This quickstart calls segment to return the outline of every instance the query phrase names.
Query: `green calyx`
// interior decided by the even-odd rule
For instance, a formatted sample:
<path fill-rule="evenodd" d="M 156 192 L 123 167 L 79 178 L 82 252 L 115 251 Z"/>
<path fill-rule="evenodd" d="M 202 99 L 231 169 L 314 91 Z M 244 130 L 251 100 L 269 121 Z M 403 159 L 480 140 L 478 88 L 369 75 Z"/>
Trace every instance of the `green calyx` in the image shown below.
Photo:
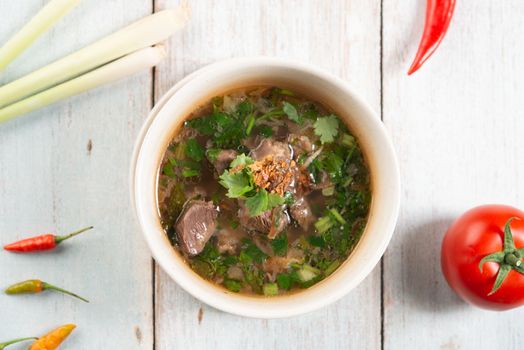
<path fill-rule="evenodd" d="M 524 275 L 524 263 L 522 259 L 524 256 L 524 248 L 516 249 L 511 230 L 510 225 L 513 220 L 518 218 L 513 217 L 506 222 L 504 230 L 504 247 L 503 251 L 494 253 L 486 256 L 480 261 L 479 266 L 480 271 L 483 272 L 483 265 L 487 262 L 495 262 L 501 265 L 492 289 L 488 295 L 494 294 L 500 287 L 511 270 L 514 270 Z"/>
<path fill-rule="evenodd" d="M 13 344 L 18 343 L 23 341 L 34 340 L 39 339 L 35 337 L 29 337 L 27 338 L 21 338 L 12 340 L 7 342 L 1 343 L 0 344 L 0 350 L 2 350 L 6 347 Z"/>

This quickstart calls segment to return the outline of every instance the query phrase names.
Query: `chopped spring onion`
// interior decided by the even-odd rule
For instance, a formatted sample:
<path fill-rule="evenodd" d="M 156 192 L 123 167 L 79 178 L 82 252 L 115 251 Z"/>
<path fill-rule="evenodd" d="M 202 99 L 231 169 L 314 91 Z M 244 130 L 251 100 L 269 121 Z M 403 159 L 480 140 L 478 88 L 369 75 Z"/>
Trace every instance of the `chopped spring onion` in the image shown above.
<path fill-rule="evenodd" d="M 263 291 L 264 295 L 269 296 L 273 296 L 278 294 L 278 285 L 275 283 L 267 283 L 263 285 Z"/>
<path fill-rule="evenodd" d="M 110 83 L 156 65 L 164 58 L 166 54 L 163 46 L 159 46 L 151 47 L 140 50 L 78 77 L 8 106 L 0 110 L 0 123 L 14 118 L 20 115 L 48 105 L 65 98 L 76 95 L 104 84 Z"/>
<path fill-rule="evenodd" d="M 356 141 L 354 137 L 348 134 L 344 133 L 341 138 L 341 143 L 346 146 L 350 148 L 355 147 L 356 143 Z"/>
<path fill-rule="evenodd" d="M 328 231 L 334 224 L 334 223 L 333 219 L 329 216 L 326 216 L 319 218 L 314 224 L 315 227 L 320 234 L 322 234 Z"/>
<path fill-rule="evenodd" d="M 301 282 L 307 282 L 320 275 L 321 271 L 309 265 L 306 264 L 305 263 L 301 269 L 297 271 L 298 278 L 299 278 Z"/>
<path fill-rule="evenodd" d="M 347 224 L 347 222 L 338 211 L 337 209 L 333 208 L 334 209 L 330 209 L 330 213 L 339 223 L 343 225 Z"/>
<path fill-rule="evenodd" d="M 81 0 L 51 0 L 48 4 L 41 9 L 25 26 L 0 48 L 0 71 L 2 70 L 20 54 L 32 44 L 38 37 L 44 33 L 56 22 L 78 4 Z"/>
<path fill-rule="evenodd" d="M 332 196 L 334 194 L 335 190 L 334 186 L 332 186 L 322 189 L 322 194 L 325 196 Z"/>
<path fill-rule="evenodd" d="M 162 11 L 144 18 L 80 50 L 54 62 L 38 70 L 8 84 L 0 87 L 0 107 L 11 104 L 23 98 L 75 77 L 130 53 L 145 48 L 163 41 L 185 25 L 189 17 L 189 9 L 187 5 L 183 5 L 175 9 Z"/>

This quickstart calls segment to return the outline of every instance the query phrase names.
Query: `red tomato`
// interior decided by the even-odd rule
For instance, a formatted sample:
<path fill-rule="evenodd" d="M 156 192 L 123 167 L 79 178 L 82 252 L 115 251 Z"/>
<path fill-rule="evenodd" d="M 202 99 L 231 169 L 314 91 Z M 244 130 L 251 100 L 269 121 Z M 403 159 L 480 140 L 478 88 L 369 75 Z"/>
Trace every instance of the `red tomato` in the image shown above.
<path fill-rule="evenodd" d="M 442 245 L 441 262 L 444 275 L 451 288 L 465 301 L 482 308 L 497 310 L 505 310 L 514 308 L 524 305 L 524 273 L 523 249 L 517 251 L 513 250 L 513 256 L 509 256 L 510 250 L 504 251 L 504 228 L 509 219 L 516 218 L 509 224 L 513 238 L 514 245 L 516 249 L 524 248 L 524 212 L 513 207 L 501 205 L 487 205 L 474 208 L 464 214 L 454 222 L 445 235 Z M 502 251 L 500 262 L 486 262 L 481 270 L 478 265 L 482 259 L 491 254 Z M 499 270 L 504 269 L 504 264 L 509 272 L 495 292 L 490 295 L 496 281 Z"/>

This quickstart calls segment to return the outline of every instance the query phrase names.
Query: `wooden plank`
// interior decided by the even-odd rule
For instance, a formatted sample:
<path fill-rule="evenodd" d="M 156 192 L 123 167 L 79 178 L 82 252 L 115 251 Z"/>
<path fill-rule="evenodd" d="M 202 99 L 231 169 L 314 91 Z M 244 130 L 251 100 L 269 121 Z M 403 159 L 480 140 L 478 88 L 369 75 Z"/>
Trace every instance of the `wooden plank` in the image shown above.
<path fill-rule="evenodd" d="M 170 48 L 171 60 L 160 66 L 156 73 L 156 95 L 157 99 L 175 83 L 188 74 L 207 64 L 222 59 L 240 56 L 267 55 L 292 58 L 318 65 L 350 81 L 378 111 L 380 107 L 380 0 L 322 1 L 249 1 L 241 0 L 219 1 L 201 0 L 191 2 L 194 17 L 187 29 L 175 39 Z M 156 344 L 158 349 L 234 349 L 238 348 L 257 349 L 311 349 L 315 348 L 380 349 L 380 271 L 379 267 L 352 293 L 335 304 L 308 315 L 282 320 L 264 320 L 248 319 L 223 313 L 206 306 L 182 290 L 157 266 L 156 285 Z M 179 1 L 157 0 L 157 10 L 175 6 Z"/>
<path fill-rule="evenodd" d="M 86 304 L 67 297 L 51 293 L 39 296 L 11 297 L 0 294 L 0 339 L 39 334 L 61 324 L 72 322 L 77 324 L 78 328 L 68 342 L 69 349 L 153 349 L 152 294 L 152 273 L 150 256 L 135 222 L 129 201 L 128 170 L 134 139 L 151 106 L 151 72 L 145 72 L 132 78 L 94 91 L 33 113 L 28 117 L 0 126 L 0 239 L 5 243 L 39 232 L 56 231 L 62 233 L 92 224 L 95 230 L 75 239 L 54 252 L 38 255 L 17 255 L 0 252 L 0 282 L 2 286 L 28 278 L 40 278 L 88 297 L 92 303 Z M 114 0 L 109 2 L 84 1 L 13 64 L 1 79 L 5 82 L 77 49 L 152 12 L 151 1 Z M 42 0 L 30 0 L 20 2 L 0 1 L 0 41 L 4 41 L 42 6 Z"/>
<path fill-rule="evenodd" d="M 524 121 L 521 103 L 524 89 L 519 79 L 524 75 L 524 48 L 520 44 L 524 32 L 520 24 L 524 14 L 524 2 L 517 0 L 497 1 L 458 1 L 455 18 L 441 47 L 419 72 L 408 78 L 405 73 L 414 55 L 422 29 L 424 14 L 424 2 L 415 0 L 384 1 L 384 121 L 391 132 L 399 154 L 403 184 L 403 198 L 400 219 L 395 237 L 386 255 L 384 276 L 385 334 L 385 349 L 488 349 L 493 348 L 518 349 L 524 336 L 524 328 L 516 326 L 524 315 L 524 309 L 503 313 L 481 311 L 465 304 L 448 288 L 440 270 L 440 246 L 443 235 L 453 219 L 471 207 L 486 203 L 504 203 L 524 207 L 522 177 L 524 173 Z"/>

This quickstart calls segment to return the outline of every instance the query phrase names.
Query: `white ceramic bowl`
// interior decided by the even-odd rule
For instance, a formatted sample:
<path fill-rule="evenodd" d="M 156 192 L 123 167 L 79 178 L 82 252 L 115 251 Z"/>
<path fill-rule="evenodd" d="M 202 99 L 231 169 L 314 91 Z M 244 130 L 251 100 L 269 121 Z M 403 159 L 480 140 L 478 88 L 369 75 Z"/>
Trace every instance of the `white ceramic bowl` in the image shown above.
<path fill-rule="evenodd" d="M 152 110 L 137 140 L 131 166 L 131 196 L 142 231 L 156 261 L 181 287 L 198 299 L 218 309 L 231 313 L 250 317 L 267 318 L 287 317 L 309 312 L 336 301 L 358 285 L 372 270 L 383 254 L 392 236 L 399 210 L 400 187 L 399 173 L 395 153 L 391 142 L 378 116 L 347 83 L 332 75 L 311 65 L 273 58 L 243 58 L 224 61 L 210 65 L 191 75 L 173 87 Z M 344 120 L 361 145 L 370 168 L 373 196 L 368 223 L 361 239 L 350 256 L 334 274 L 312 287 L 290 295 L 269 298 L 236 294 L 217 287 L 203 279 L 190 269 L 183 259 L 170 244 L 160 224 L 157 206 L 156 190 L 158 169 L 165 151 L 170 141 L 187 116 L 197 107 L 217 95 L 240 86 L 272 85 L 292 89 L 329 106 Z"/>

